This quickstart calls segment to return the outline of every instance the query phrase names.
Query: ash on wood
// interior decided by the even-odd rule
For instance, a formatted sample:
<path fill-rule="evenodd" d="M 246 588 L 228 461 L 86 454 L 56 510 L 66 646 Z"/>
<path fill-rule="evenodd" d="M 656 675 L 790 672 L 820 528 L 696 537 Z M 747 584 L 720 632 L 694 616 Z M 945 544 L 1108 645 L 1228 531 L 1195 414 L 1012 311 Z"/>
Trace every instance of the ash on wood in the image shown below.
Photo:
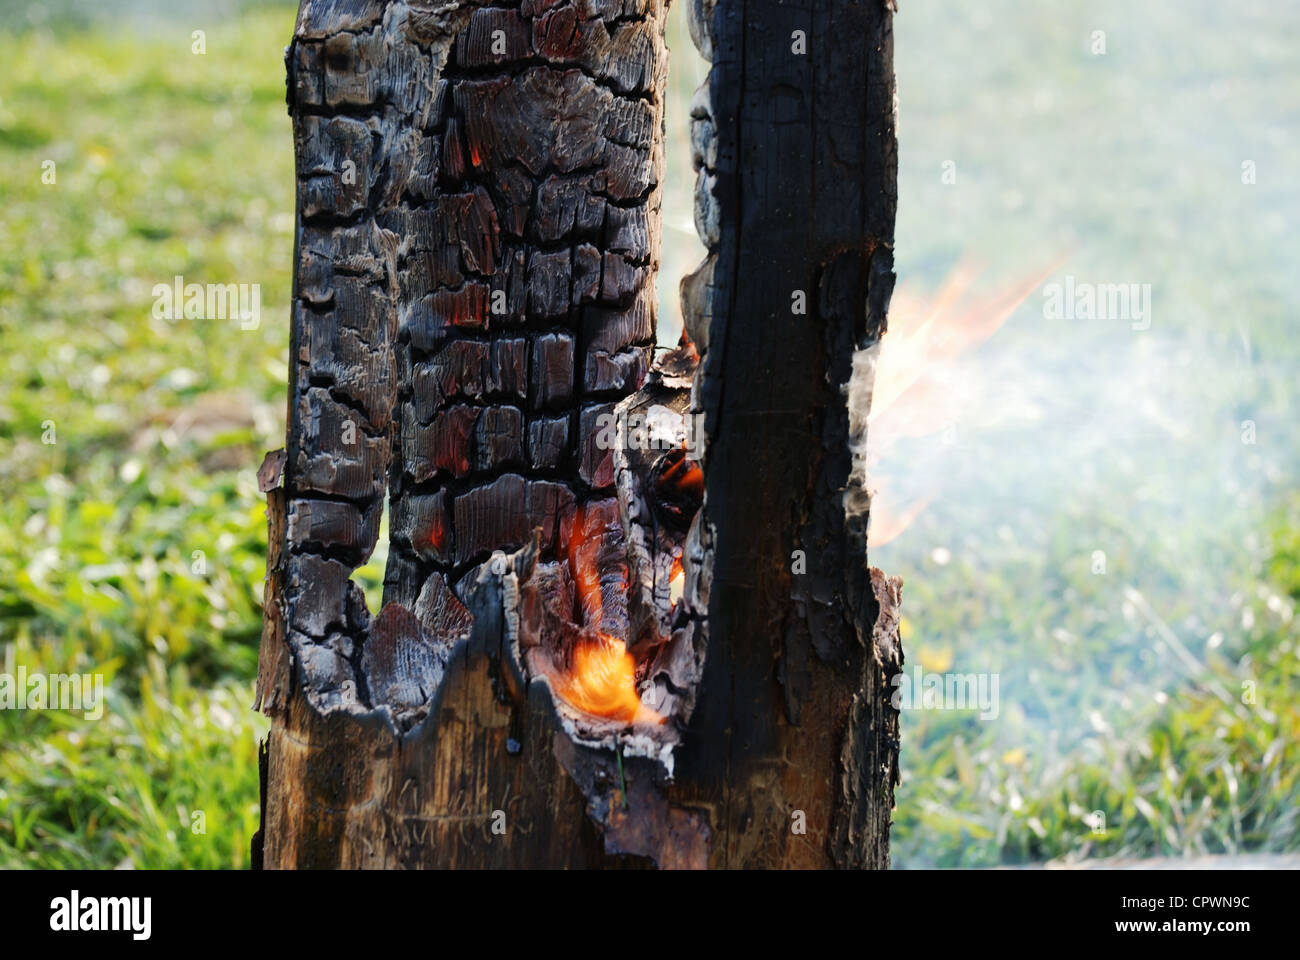
<path fill-rule="evenodd" d="M 286 62 L 297 158 L 298 204 L 288 442 L 263 468 L 271 539 L 256 705 L 271 716 L 255 861 L 265 867 L 585 866 L 886 866 L 898 742 L 888 680 L 902 665 L 896 622 L 900 583 L 866 567 L 867 492 L 859 458 L 865 410 L 850 411 L 853 359 L 882 335 L 891 287 L 895 173 L 890 12 L 873 0 L 779 6 L 691 0 L 692 34 L 715 65 L 688 118 L 699 171 L 696 218 L 710 257 L 682 286 L 688 333 L 678 348 L 653 360 L 667 54 L 662 34 L 666 0 L 526 0 L 449 4 L 404 0 L 303 0 Z M 377 545 L 385 495 L 391 512 L 382 608 L 373 618 L 351 576 Z M 807 52 L 795 54 L 789 36 L 805 33 Z M 790 312 L 796 289 L 809 309 Z"/>

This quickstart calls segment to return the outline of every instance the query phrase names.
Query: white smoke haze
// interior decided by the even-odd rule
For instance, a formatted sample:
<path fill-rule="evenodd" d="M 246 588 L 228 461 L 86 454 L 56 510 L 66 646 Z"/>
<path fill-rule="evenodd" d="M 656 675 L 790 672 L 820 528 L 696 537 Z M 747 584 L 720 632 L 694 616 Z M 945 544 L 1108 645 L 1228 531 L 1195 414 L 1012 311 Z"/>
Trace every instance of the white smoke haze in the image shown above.
<path fill-rule="evenodd" d="M 934 673 L 998 673 L 1002 711 L 994 722 L 912 710 L 903 715 L 902 778 L 893 844 L 896 866 L 991 862 L 987 850 L 1087 849 L 1092 802 L 1082 770 L 1105 770 L 1107 789 L 1136 791 L 1137 808 L 1103 810 L 1112 832 L 1146 819 L 1169 850 L 1193 848 L 1212 832 L 1220 849 L 1244 842 L 1242 826 L 1203 785 L 1230 775 L 1238 738 L 1261 728 L 1280 704 L 1245 705 L 1237 677 L 1263 679 L 1245 651 L 1261 634 L 1296 639 L 1292 603 L 1266 577 L 1279 506 L 1293 494 L 1300 459 L 1294 423 L 1300 397 L 1300 348 L 1293 337 L 1300 296 L 1292 280 L 1300 184 L 1293 175 L 1297 128 L 1280 85 L 1300 20 L 1270 4 L 1028 4 L 997 0 L 967 8 L 920 0 L 902 7 L 895 25 L 901 125 L 896 296 L 876 375 L 918 360 L 905 340 L 948 280 L 980 262 L 963 302 L 1005 293 L 1052 265 L 999 331 L 951 357 L 920 354 L 933 388 L 921 402 L 874 409 L 867 439 L 869 485 L 874 487 L 870 560 L 902 579 L 906 662 Z M 1192 715 L 1207 696 L 1239 724 L 1165 778 L 1184 785 L 1172 800 L 1143 794 L 1126 758 L 1146 748 L 1152 726 Z M 1075 284 L 1137 284 L 1150 295 L 1145 319 L 1053 310 L 1070 276 Z M 1064 803 L 1056 824 L 1025 820 L 1027 809 Z M 917 516 L 900 534 L 890 522 L 917 506 Z M 1226 827 L 1193 825 L 1223 815 Z"/>

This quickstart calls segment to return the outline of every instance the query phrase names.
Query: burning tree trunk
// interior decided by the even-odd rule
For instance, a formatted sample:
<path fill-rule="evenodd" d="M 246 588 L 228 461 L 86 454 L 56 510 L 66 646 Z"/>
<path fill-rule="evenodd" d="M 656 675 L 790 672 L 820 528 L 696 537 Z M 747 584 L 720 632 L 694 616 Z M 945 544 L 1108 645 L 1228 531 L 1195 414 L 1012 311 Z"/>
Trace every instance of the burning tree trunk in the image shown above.
<path fill-rule="evenodd" d="M 895 171 L 890 16 L 881 4 L 838 0 L 809 11 L 694 0 L 691 30 L 716 65 L 692 107 L 699 226 L 711 255 L 682 285 L 688 338 L 652 364 L 666 55 L 662 34 L 666 0 L 526 0 L 513 4 L 303 0 L 288 61 L 299 192 L 288 451 L 264 465 L 271 543 L 257 701 L 274 720 L 264 753 L 263 821 L 253 858 L 265 866 L 885 866 L 898 748 L 888 680 L 901 664 L 895 616 L 899 585 L 865 566 L 867 502 L 860 456 L 869 390 L 850 375 L 883 330 L 891 285 Z M 390 503 L 390 552 L 381 611 L 372 619 L 351 574 L 376 547 L 385 491 Z"/>

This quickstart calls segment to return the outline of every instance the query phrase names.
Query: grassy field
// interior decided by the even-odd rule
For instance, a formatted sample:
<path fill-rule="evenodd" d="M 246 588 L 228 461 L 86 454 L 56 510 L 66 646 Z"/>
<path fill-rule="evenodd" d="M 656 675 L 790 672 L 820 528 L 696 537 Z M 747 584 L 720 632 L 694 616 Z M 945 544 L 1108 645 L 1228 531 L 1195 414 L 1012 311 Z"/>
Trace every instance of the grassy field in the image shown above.
<path fill-rule="evenodd" d="M 0 523 L 0 639 L 29 670 L 104 672 L 110 700 L 99 723 L 66 713 L 0 712 L 0 866 L 244 866 L 257 820 L 256 738 L 266 726 L 250 709 L 264 565 L 265 517 L 254 474 L 263 451 L 282 445 L 293 198 L 292 153 L 280 62 L 293 11 L 280 7 L 207 28 L 207 55 L 192 55 L 189 22 L 145 32 L 112 26 L 1 36 L 0 178 L 0 484 L 5 492 Z M 151 287 L 177 275 L 196 282 L 261 284 L 262 324 L 250 332 L 233 323 L 153 319 Z M 55 183 L 41 182 L 46 160 L 54 161 Z"/>
<path fill-rule="evenodd" d="M 960 427 L 942 458 L 922 439 L 891 463 L 904 489 L 922 491 L 942 475 L 943 493 L 908 533 L 872 554 L 874 562 L 905 577 L 907 658 L 931 671 L 998 672 L 1002 706 L 995 722 L 950 712 L 907 712 L 894 847 L 898 865 L 996 865 L 1059 857 L 1298 849 L 1300 717 L 1294 604 L 1300 599 L 1300 500 L 1294 495 L 1299 349 L 1291 332 L 1300 302 L 1293 285 L 1297 77 L 1298 17 L 1262 6 L 1195 3 L 1196 17 L 1091 3 L 1087 17 L 1002 2 L 955 15 L 950 5 L 915 0 L 897 20 L 902 122 L 899 264 L 904 287 L 930 292 L 963 254 L 979 254 L 992 288 L 1068 255 L 1059 275 L 1153 284 L 1156 322 L 1143 336 L 1118 323 L 1071 326 L 1045 321 L 1036 295 L 967 364 L 974 399 L 1000 415 Z M 0 603 L 0 646 L 30 670 L 103 672 L 110 687 L 103 720 L 72 713 L 0 711 L 0 866 L 243 867 L 257 819 L 256 742 L 266 723 L 251 711 L 266 521 L 253 474 L 264 450 L 282 445 L 293 212 L 292 156 L 281 60 L 293 9 L 262 4 L 228 17 L 177 16 L 150 27 L 109 17 L 35 22 L 0 41 Z M 261 284 L 261 324 L 154 319 L 151 288 L 179 274 L 188 282 Z M 688 230 L 691 177 L 672 138 L 664 289 L 697 257 Z M 673 123 L 700 72 L 674 74 Z M 1105 58 L 1088 53 L 1097 23 L 1108 29 Z M 1257 162 L 1259 183 L 1241 184 L 1241 160 Z M 1257 423 L 1258 443 L 1241 443 L 1241 421 Z M 206 30 L 206 55 L 192 54 L 192 30 Z M 382 552 L 362 574 L 378 585 Z M 958 180 L 940 180 L 950 158 Z"/>

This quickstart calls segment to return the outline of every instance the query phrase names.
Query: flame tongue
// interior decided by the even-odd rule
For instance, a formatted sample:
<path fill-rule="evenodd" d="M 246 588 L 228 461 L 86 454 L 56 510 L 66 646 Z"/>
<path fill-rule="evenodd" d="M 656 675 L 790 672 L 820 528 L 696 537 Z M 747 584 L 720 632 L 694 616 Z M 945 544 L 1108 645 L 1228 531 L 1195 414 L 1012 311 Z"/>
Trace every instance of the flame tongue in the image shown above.
<path fill-rule="evenodd" d="M 988 387 L 973 364 L 959 374 L 946 366 L 991 337 L 1035 289 L 1061 265 L 1062 259 L 1038 274 L 987 297 L 970 293 L 978 270 L 967 262 L 957 265 L 932 300 L 910 296 L 904 288 L 893 294 L 888 333 L 882 338 L 873 381 L 869 416 L 867 465 L 873 486 L 869 538 L 872 547 L 880 546 L 900 535 L 937 496 L 937 484 L 933 479 L 929 488 L 914 492 L 904 500 L 895 489 L 895 479 L 889 475 L 888 464 L 893 447 L 901 439 L 934 436 L 948 428 L 973 401 L 954 390 L 955 381 L 969 381 L 970 388 Z M 985 396 L 980 402 L 994 402 Z"/>

